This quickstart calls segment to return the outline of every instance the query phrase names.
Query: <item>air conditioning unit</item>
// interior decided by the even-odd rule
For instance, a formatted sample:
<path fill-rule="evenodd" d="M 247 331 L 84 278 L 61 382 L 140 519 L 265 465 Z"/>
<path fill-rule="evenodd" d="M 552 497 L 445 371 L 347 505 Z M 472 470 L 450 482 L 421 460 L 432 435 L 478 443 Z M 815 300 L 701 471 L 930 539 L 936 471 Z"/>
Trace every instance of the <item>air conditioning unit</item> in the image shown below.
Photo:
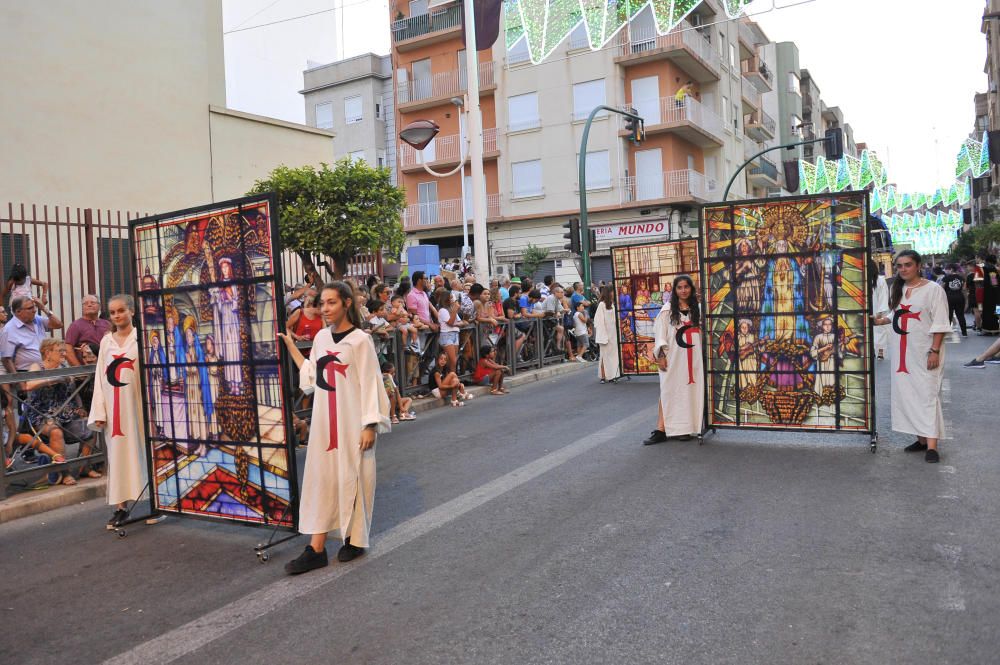
<path fill-rule="evenodd" d="M 513 276 L 514 272 L 514 266 L 510 264 L 498 264 L 494 266 L 494 275 L 497 277 L 509 277 Z"/>

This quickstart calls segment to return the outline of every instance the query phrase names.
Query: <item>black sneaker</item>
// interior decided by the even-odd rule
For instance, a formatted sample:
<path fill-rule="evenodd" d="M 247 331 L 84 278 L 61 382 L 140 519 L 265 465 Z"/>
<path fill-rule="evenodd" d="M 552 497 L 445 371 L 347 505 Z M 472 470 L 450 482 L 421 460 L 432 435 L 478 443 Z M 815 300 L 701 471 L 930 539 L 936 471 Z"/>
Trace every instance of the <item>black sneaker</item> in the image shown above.
<path fill-rule="evenodd" d="M 925 454 L 925 461 L 928 463 L 938 463 L 940 459 L 939 455 L 936 449 L 928 449 Z"/>
<path fill-rule="evenodd" d="M 643 445 L 652 445 L 664 442 L 669 440 L 664 431 L 659 430 L 655 430 L 651 432 L 651 436 L 643 441 Z"/>
<path fill-rule="evenodd" d="M 348 540 L 338 551 L 337 558 L 339 562 L 349 562 L 362 555 L 365 553 L 365 549 L 351 545 Z"/>
<path fill-rule="evenodd" d="M 993 365 L 1000 364 L 1000 358 L 993 357 L 984 361 L 987 364 Z"/>
<path fill-rule="evenodd" d="M 918 440 L 904 448 L 904 452 L 921 452 L 927 450 L 927 444 L 921 442 Z"/>
<path fill-rule="evenodd" d="M 963 367 L 968 368 L 977 368 L 977 369 L 985 367 L 985 362 L 980 360 L 972 359 L 972 360 L 964 364 Z"/>
<path fill-rule="evenodd" d="M 124 509 L 117 509 L 108 521 L 106 525 L 106 530 L 113 530 L 122 526 L 127 519 L 128 515 Z"/>
<path fill-rule="evenodd" d="M 295 559 L 285 564 L 285 572 L 291 575 L 296 575 L 327 566 L 329 562 L 325 548 L 318 553 L 308 544 L 301 555 Z"/>

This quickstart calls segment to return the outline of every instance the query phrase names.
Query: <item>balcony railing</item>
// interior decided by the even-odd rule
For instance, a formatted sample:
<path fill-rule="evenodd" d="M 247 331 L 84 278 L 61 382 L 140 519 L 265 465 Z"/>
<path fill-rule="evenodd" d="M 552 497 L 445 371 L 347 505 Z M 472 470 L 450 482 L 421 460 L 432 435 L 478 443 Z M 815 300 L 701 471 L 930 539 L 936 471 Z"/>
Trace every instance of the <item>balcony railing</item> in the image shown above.
<path fill-rule="evenodd" d="M 682 22 L 678 27 L 665 35 L 657 34 L 655 27 L 650 25 L 644 26 L 630 27 L 620 33 L 617 51 L 617 57 L 640 55 L 645 52 L 663 48 L 682 48 L 692 52 L 705 62 L 718 78 L 721 65 L 721 59 L 718 53 L 712 46 L 709 36 L 694 28 L 690 23 Z"/>
<path fill-rule="evenodd" d="M 415 38 L 427 34 L 461 26 L 462 22 L 462 8 L 460 4 L 456 4 L 440 12 L 422 14 L 398 20 L 393 22 L 391 28 L 395 43 Z"/>
<path fill-rule="evenodd" d="M 745 128 L 748 135 L 757 140 L 766 140 L 775 137 L 776 124 L 775 120 L 762 110 L 758 110 L 751 114 Z"/>
<path fill-rule="evenodd" d="M 399 105 L 425 100 L 451 96 L 465 91 L 467 86 L 467 75 L 464 68 L 437 73 L 425 78 L 420 78 L 404 81 L 397 81 L 397 96 Z M 479 85 L 481 89 L 495 86 L 494 65 L 492 61 L 479 63 Z"/>
<path fill-rule="evenodd" d="M 462 199 L 450 199 L 446 200 L 420 203 L 410 205 L 404 210 L 403 217 L 404 230 L 413 231 L 437 227 L 462 225 L 462 219 L 463 203 Z M 487 219 L 495 219 L 500 217 L 500 194 L 486 194 Z M 471 221 L 472 213 L 471 201 L 466 214 Z"/>
<path fill-rule="evenodd" d="M 743 76 L 761 92 L 767 92 L 773 90 L 773 76 L 765 62 L 759 58 L 759 56 L 742 61 L 741 67 L 743 72 Z"/>
<path fill-rule="evenodd" d="M 762 96 L 759 90 L 744 76 L 742 81 L 741 90 L 742 98 L 754 108 L 760 108 L 762 104 Z"/>
<path fill-rule="evenodd" d="M 689 123 L 711 135 L 720 143 L 726 143 L 723 134 L 723 123 L 720 117 L 713 111 L 692 97 L 688 97 L 679 104 L 673 96 L 659 99 L 659 119 L 654 116 L 644 118 L 645 126 L 647 131 L 660 125 L 674 125 L 682 123 Z M 624 129 L 624 116 L 619 116 L 620 125 Z M 628 105 L 624 105 L 621 110 L 628 110 Z"/>
<path fill-rule="evenodd" d="M 709 201 L 714 199 L 719 193 L 718 183 L 699 172 L 689 169 L 644 174 L 622 178 L 621 185 L 621 203 L 628 203 L 640 201 L 666 199 L 683 201 L 696 200 Z"/>
<path fill-rule="evenodd" d="M 749 167 L 749 175 L 754 178 L 764 178 L 773 183 L 778 181 L 778 170 L 775 164 L 765 157 L 762 157 L 757 160 L 756 164 Z"/>
<path fill-rule="evenodd" d="M 462 137 L 456 133 L 452 135 L 439 136 L 434 139 L 433 154 L 428 154 L 428 150 L 419 151 L 404 143 L 400 145 L 399 160 L 399 167 L 405 169 L 419 165 L 424 162 L 429 164 L 438 163 L 443 164 L 447 163 L 456 164 L 462 158 L 462 152 L 467 149 L 462 145 Z M 484 153 L 492 153 L 497 151 L 497 128 L 488 128 L 483 130 L 483 147 Z"/>

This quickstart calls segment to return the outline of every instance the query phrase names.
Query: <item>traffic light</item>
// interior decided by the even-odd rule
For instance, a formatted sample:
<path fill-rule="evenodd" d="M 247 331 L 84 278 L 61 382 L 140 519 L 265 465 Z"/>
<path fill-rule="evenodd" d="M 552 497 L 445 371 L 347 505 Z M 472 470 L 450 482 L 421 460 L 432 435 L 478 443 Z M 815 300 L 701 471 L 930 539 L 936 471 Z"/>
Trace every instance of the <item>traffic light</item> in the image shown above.
<path fill-rule="evenodd" d="M 644 121 L 640 118 L 634 116 L 637 110 L 630 108 L 628 112 L 634 115 L 625 115 L 625 130 L 630 134 L 627 138 L 637 144 L 642 142 L 645 138 L 644 125 Z"/>
<path fill-rule="evenodd" d="M 580 223 L 578 218 L 574 217 L 563 223 L 563 228 L 567 230 L 562 236 L 570 242 L 564 244 L 563 248 L 575 255 L 580 254 L 581 250 Z"/>
<path fill-rule="evenodd" d="M 594 252 L 596 249 L 596 229 L 588 229 L 588 254 Z"/>
<path fill-rule="evenodd" d="M 838 160 L 842 158 L 844 153 L 844 148 L 843 129 L 839 127 L 830 129 L 825 132 L 824 145 L 827 160 Z"/>

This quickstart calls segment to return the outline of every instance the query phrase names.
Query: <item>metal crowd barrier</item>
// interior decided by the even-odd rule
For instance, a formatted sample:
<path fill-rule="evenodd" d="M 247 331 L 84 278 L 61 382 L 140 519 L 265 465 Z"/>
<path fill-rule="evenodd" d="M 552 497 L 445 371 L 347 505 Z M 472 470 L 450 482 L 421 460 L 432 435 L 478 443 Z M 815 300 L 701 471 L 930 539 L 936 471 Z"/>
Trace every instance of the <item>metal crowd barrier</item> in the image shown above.
<path fill-rule="evenodd" d="M 0 375 L 0 390 L 6 390 L 9 400 L 8 409 L 13 409 L 16 427 L 14 432 L 10 432 L 6 420 L 6 413 L 2 413 L 3 418 L 2 433 L 3 444 L 0 448 L 0 457 L 4 461 L 3 472 L 0 476 L 0 500 L 7 498 L 9 487 L 16 486 L 28 488 L 50 473 L 76 472 L 84 466 L 105 462 L 105 445 L 103 433 L 92 433 L 92 454 L 85 456 L 67 457 L 65 462 L 31 466 L 18 470 L 8 469 L 6 448 L 11 438 L 25 439 L 30 436 L 30 441 L 23 444 L 14 441 L 13 450 L 23 447 L 35 448 L 42 436 L 27 426 L 27 411 L 33 408 L 22 395 L 16 384 L 43 379 L 85 377 L 75 388 L 70 397 L 62 406 L 66 406 L 89 385 L 93 385 L 95 365 L 87 365 L 49 370 Z M 88 411 L 91 404 L 81 401 L 80 407 Z"/>

